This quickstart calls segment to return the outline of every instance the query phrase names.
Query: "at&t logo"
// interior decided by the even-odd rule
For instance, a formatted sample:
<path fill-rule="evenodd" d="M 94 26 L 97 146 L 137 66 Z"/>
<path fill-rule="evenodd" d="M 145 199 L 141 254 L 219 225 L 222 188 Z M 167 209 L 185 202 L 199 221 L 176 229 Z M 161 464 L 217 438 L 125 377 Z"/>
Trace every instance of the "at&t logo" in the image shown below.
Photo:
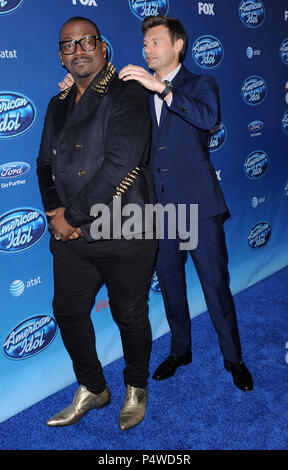
<path fill-rule="evenodd" d="M 252 59 L 255 56 L 261 56 L 261 50 L 259 49 L 254 49 L 250 46 L 248 46 L 246 50 L 246 55 L 248 59 Z"/>
<path fill-rule="evenodd" d="M 13 12 L 15 10 L 22 4 L 23 0 L 0 0 L 0 15 Z"/>
<path fill-rule="evenodd" d="M 36 112 L 35 107 L 29 98 L 21 94 L 12 92 L 2 92 L 0 95 L 0 138 L 11 138 L 26 132 L 34 123 L 36 116 Z"/>
<path fill-rule="evenodd" d="M 23 281 L 21 280 L 16 280 L 11 283 L 9 291 L 12 297 L 18 297 L 20 296 L 24 293 L 25 285 Z M 41 278 L 39 275 L 38 277 L 29 279 L 26 283 L 26 288 L 28 288 L 28 289 L 32 287 L 38 286 L 42 283 Z"/>
<path fill-rule="evenodd" d="M 267 87 L 266 83 L 262 77 L 256 76 L 251 76 L 246 79 L 242 85 L 241 91 L 242 97 L 245 102 L 250 105 L 257 105 L 261 103 L 265 99 L 267 91 Z"/>
<path fill-rule="evenodd" d="M 254 28 L 258 27 L 264 22 L 265 16 L 265 9 L 262 1 L 258 0 L 241 0 L 239 7 L 239 14 L 242 21 L 247 27 Z"/>
<path fill-rule="evenodd" d="M 224 52 L 223 47 L 220 41 L 216 38 L 212 36 L 200 36 L 194 43 L 192 47 L 192 55 L 195 62 L 200 66 L 206 68 L 211 68 L 215 67 L 219 65 L 223 58 Z"/>
<path fill-rule="evenodd" d="M 51 317 L 47 315 L 40 315 L 27 319 L 15 327 L 13 329 L 8 335 L 3 346 L 4 354 L 10 359 L 19 360 L 26 359 L 35 355 L 46 349 L 55 338 L 57 331 L 57 326 L 55 320 Z"/>
<path fill-rule="evenodd" d="M 262 204 L 266 202 L 266 196 L 258 197 L 254 196 L 253 198 L 252 196 L 251 205 L 254 209 L 255 208 L 260 204 Z"/>
<path fill-rule="evenodd" d="M 215 15 L 214 10 L 214 3 L 208 3 L 198 2 L 198 13 L 200 16 L 203 12 L 206 15 Z"/>
<path fill-rule="evenodd" d="M 168 11 L 169 7 L 169 0 L 128 0 L 129 6 L 132 11 L 138 18 L 142 20 L 148 16 L 166 15 Z"/>
<path fill-rule="evenodd" d="M 45 233 L 47 223 L 46 218 L 41 212 L 35 209 L 25 208 L 20 208 L 3 214 L 0 218 L 0 252 L 5 253 L 17 253 L 33 247 L 37 243 L 38 243 Z"/>

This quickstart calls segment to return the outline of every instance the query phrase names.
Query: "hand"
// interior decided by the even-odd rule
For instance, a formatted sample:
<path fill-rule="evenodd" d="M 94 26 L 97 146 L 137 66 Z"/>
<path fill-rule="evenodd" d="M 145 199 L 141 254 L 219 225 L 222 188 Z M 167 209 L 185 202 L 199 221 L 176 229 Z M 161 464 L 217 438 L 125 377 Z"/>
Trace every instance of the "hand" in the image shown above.
<path fill-rule="evenodd" d="M 58 85 L 61 91 L 63 91 L 68 88 L 72 86 L 74 82 L 74 80 L 71 74 L 69 73 L 68 73 L 61 82 L 58 83 Z"/>
<path fill-rule="evenodd" d="M 49 227 L 51 231 L 54 235 L 56 239 L 60 239 L 63 241 L 67 241 L 71 236 L 73 240 L 76 236 L 77 239 L 79 236 L 77 232 L 75 236 L 73 236 L 72 235 L 76 230 L 76 228 L 71 226 L 66 220 L 64 216 L 65 207 L 60 207 L 52 211 L 50 211 L 46 213 L 49 217 L 49 214 L 54 214 L 51 219 L 50 222 Z"/>
<path fill-rule="evenodd" d="M 83 236 L 83 234 L 80 228 L 78 227 L 68 238 L 68 240 L 74 240 L 79 238 Z"/>
<path fill-rule="evenodd" d="M 155 92 L 159 93 L 163 92 L 165 88 L 165 84 L 152 75 L 147 71 L 144 68 L 130 64 L 120 70 L 119 74 L 119 78 L 124 81 L 131 80 L 136 80 L 147 89 Z"/>

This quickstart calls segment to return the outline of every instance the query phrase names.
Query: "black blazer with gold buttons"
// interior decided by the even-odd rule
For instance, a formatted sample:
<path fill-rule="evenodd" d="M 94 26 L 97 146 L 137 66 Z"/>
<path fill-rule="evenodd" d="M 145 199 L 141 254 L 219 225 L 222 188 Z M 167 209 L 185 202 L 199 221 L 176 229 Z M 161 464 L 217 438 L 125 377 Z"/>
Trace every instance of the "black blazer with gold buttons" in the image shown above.
<path fill-rule="evenodd" d="M 47 110 L 39 153 L 37 160 L 37 173 L 42 200 L 45 212 L 61 206 L 66 207 L 64 215 L 70 225 L 81 228 L 87 241 L 93 241 L 90 232 L 90 227 L 95 218 L 92 208 L 97 204 L 105 204 L 112 210 L 113 197 L 120 198 L 122 206 L 129 203 L 138 204 L 144 212 L 144 204 L 155 203 L 154 185 L 151 173 L 147 166 L 149 157 L 151 133 L 151 121 L 146 92 L 143 87 L 135 81 L 124 82 L 120 80 L 113 66 L 108 63 L 92 82 L 76 106 L 74 104 L 76 89 L 75 85 L 52 98 Z"/>

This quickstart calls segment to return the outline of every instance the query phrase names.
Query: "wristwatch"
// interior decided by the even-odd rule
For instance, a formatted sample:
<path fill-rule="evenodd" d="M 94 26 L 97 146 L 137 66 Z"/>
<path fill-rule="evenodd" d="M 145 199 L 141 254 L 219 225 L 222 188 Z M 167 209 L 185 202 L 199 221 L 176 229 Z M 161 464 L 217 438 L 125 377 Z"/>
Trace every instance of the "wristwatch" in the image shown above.
<path fill-rule="evenodd" d="M 163 99 L 173 90 L 173 86 L 172 83 L 167 80 L 165 80 L 162 82 L 166 85 L 164 89 L 161 93 L 158 93 L 159 98 Z"/>

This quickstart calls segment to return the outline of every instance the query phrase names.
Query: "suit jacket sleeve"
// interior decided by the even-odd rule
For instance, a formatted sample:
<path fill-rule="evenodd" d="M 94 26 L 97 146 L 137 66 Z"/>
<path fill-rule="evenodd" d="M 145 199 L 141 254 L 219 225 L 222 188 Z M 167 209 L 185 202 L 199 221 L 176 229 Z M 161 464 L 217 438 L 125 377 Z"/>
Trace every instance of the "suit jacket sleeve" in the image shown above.
<path fill-rule="evenodd" d="M 218 88 L 216 83 L 212 76 L 206 75 L 201 75 L 184 84 L 181 89 L 177 87 L 173 88 L 173 97 L 169 109 L 181 117 L 188 122 L 202 130 L 208 130 L 212 128 L 218 119 L 219 111 L 219 101 Z"/>
<path fill-rule="evenodd" d="M 104 204 L 108 205 L 112 200 L 118 186 L 127 173 L 132 171 L 136 166 L 140 166 L 145 151 L 150 144 L 151 124 L 146 92 L 136 81 L 128 83 L 123 83 L 119 93 L 111 96 L 112 105 L 109 109 L 109 115 L 107 128 L 105 138 L 104 153 L 105 153 L 102 165 L 86 186 L 82 189 L 68 206 L 65 211 L 65 218 L 70 225 L 77 227 L 93 218 L 90 214 L 91 208 L 96 204 Z M 104 116 L 99 116 L 99 119 L 104 118 Z"/>
<path fill-rule="evenodd" d="M 52 177 L 51 166 L 51 155 L 50 134 L 48 129 L 50 128 L 48 124 L 50 113 L 51 115 L 52 99 L 48 106 L 45 118 L 41 141 L 38 158 L 37 159 L 37 170 L 38 182 L 42 199 L 43 206 L 46 212 L 55 209 L 64 205 L 60 198 L 58 194 Z"/>

